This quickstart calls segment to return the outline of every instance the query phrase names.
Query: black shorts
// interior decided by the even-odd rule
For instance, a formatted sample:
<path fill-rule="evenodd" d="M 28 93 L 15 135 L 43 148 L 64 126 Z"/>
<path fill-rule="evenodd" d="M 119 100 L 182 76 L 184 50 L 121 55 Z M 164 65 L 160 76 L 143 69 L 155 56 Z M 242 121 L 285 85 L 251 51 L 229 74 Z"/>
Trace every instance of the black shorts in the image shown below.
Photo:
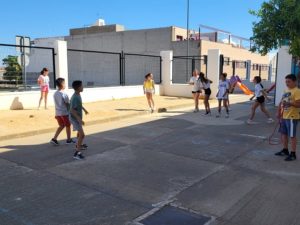
<path fill-rule="evenodd" d="M 201 93 L 200 89 L 199 91 L 192 91 L 193 94 L 200 93 Z"/>
<path fill-rule="evenodd" d="M 211 94 L 211 89 L 209 88 L 205 89 L 204 88 L 205 95 L 210 96 Z"/>
<path fill-rule="evenodd" d="M 257 97 L 256 100 L 258 103 L 263 104 L 265 101 L 265 97 L 263 96 L 259 96 L 261 97 Z"/>

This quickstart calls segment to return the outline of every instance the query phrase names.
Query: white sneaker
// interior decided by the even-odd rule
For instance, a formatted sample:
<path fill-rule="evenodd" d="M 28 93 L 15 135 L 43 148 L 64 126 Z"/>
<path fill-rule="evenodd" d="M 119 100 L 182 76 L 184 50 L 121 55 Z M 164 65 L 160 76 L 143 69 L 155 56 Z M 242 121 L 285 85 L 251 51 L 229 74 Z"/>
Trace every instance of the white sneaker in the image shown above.
<path fill-rule="evenodd" d="M 246 123 L 249 125 L 252 125 L 256 123 L 252 121 L 254 120 L 252 120 L 248 119 Z"/>
<path fill-rule="evenodd" d="M 270 117 L 267 121 L 267 123 L 274 123 L 274 120 L 271 118 Z"/>
<path fill-rule="evenodd" d="M 196 113 L 199 112 L 199 109 L 196 109 L 192 112 Z"/>
<path fill-rule="evenodd" d="M 229 118 L 229 114 L 227 113 L 225 117 L 225 118 Z"/>

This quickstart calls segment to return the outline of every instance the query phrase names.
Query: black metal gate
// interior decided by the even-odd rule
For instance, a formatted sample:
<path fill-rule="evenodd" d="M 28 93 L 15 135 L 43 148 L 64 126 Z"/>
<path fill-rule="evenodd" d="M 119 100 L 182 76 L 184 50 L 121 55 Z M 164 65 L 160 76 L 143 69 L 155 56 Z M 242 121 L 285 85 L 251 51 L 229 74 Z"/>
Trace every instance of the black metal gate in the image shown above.
<path fill-rule="evenodd" d="M 207 57 L 208 56 L 205 55 L 201 56 L 174 56 L 173 59 L 173 68 L 172 82 L 181 84 L 186 83 L 189 81 L 193 71 L 196 69 L 201 72 L 202 72 L 207 75 Z"/>
<path fill-rule="evenodd" d="M 0 91 L 26 91 L 39 90 L 39 87 L 37 83 L 38 76 L 40 75 L 40 71 L 45 67 L 49 69 L 50 88 L 55 88 L 55 81 L 56 77 L 55 70 L 55 53 L 54 48 L 47 47 L 27 46 L 16 45 L 8 44 L 0 44 Z"/>
<path fill-rule="evenodd" d="M 72 49 L 68 49 L 69 85 L 75 80 L 82 80 L 86 87 L 99 87 L 112 86 L 139 85 L 143 84 L 145 75 L 148 73 L 152 73 L 156 83 L 161 83 L 161 56 L 131 53 L 117 52 L 109 52 L 86 50 Z"/>

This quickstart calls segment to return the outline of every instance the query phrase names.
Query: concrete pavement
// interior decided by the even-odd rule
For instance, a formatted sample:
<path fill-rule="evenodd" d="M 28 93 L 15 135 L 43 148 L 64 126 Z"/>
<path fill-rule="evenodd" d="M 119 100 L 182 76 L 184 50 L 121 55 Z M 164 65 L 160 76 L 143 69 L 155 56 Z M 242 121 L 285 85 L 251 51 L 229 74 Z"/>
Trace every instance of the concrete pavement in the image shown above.
<path fill-rule="evenodd" d="M 75 147 L 63 145 L 56 148 L 48 144 L 50 134 L 42 134 L 30 137 L 0 141 L 0 160 L 1 182 L 0 189 L 0 224 L 7 225 L 125 225 L 150 224 L 191 225 L 197 224 L 226 225 L 300 225 L 299 209 L 300 165 L 298 161 L 288 163 L 273 155 L 281 146 L 270 146 L 265 139 L 273 130 L 274 124 L 267 124 L 265 118 L 258 112 L 257 117 L 258 124 L 249 126 L 245 124 L 249 110 L 250 104 L 246 102 L 232 105 L 232 111 L 229 119 L 224 118 L 206 117 L 191 112 L 191 108 L 174 109 L 164 113 L 140 116 L 86 127 L 87 141 L 90 147 L 84 154 L 88 157 L 83 161 L 74 161 L 71 156 Z M 180 210 L 194 218 L 193 222 L 180 221 L 180 215 L 175 222 L 162 212 L 166 211 L 166 204 L 176 209 L 172 215 L 176 217 Z M 273 107 L 269 106 L 270 110 L 274 111 Z M 199 216 L 198 221 L 195 215 Z"/>

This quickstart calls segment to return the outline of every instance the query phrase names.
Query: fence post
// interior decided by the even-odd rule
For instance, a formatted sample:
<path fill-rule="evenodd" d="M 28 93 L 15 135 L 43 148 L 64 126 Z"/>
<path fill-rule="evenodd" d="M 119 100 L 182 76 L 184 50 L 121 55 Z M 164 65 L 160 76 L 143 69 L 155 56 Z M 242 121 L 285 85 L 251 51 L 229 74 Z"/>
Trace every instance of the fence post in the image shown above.
<path fill-rule="evenodd" d="M 217 92 L 221 70 L 220 70 L 222 65 L 223 68 L 220 58 L 221 58 L 221 53 L 219 49 L 210 49 L 208 50 L 207 63 L 207 70 L 208 78 L 213 82 L 211 86 L 212 94 L 212 95 L 210 96 L 215 97 Z"/>
<path fill-rule="evenodd" d="M 236 62 L 234 59 L 232 62 L 232 68 L 233 70 L 232 75 L 236 75 Z"/>
<path fill-rule="evenodd" d="M 251 64 L 251 60 L 247 60 L 247 67 L 246 76 L 246 80 L 250 81 L 251 79 L 251 71 L 252 67 Z"/>
<path fill-rule="evenodd" d="M 65 79 L 65 83 L 68 84 L 69 80 L 68 67 L 68 60 L 67 43 L 66 41 L 56 40 L 55 41 L 54 46 L 56 54 L 55 55 L 55 61 L 53 67 L 54 65 L 55 71 L 55 76 L 58 78 L 63 78 Z M 66 85 L 66 90 L 68 87 L 68 85 Z"/>
<path fill-rule="evenodd" d="M 289 54 L 289 50 L 288 46 L 284 46 L 279 49 L 277 58 L 277 62 L 276 81 L 276 87 L 275 92 L 276 90 L 275 97 L 275 105 L 278 106 L 282 98 L 282 95 L 285 88 L 284 79 L 287 74 L 291 73 L 292 63 L 292 55 Z"/>

